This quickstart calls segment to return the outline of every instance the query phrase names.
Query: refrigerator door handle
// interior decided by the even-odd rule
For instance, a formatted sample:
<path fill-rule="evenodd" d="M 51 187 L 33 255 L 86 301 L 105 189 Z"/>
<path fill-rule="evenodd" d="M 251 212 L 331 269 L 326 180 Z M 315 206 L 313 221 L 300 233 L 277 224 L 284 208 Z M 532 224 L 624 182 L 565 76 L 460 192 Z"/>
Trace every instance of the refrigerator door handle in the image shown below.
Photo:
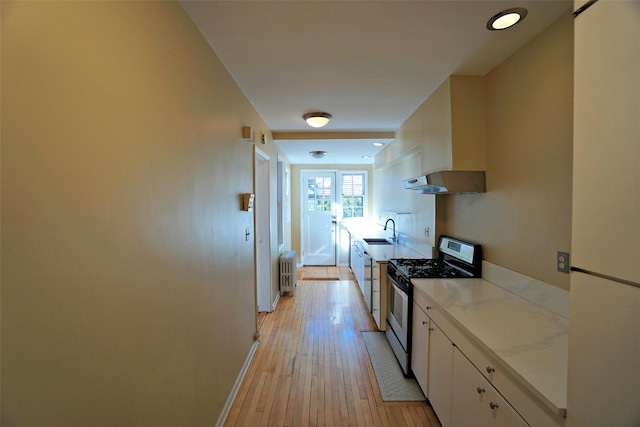
<path fill-rule="evenodd" d="M 638 283 L 623 279 L 595 272 L 572 266 L 570 269 L 573 272 L 577 272 L 586 274 L 599 277 L 605 279 L 613 281 L 630 286 L 640 288 L 640 283 Z"/>

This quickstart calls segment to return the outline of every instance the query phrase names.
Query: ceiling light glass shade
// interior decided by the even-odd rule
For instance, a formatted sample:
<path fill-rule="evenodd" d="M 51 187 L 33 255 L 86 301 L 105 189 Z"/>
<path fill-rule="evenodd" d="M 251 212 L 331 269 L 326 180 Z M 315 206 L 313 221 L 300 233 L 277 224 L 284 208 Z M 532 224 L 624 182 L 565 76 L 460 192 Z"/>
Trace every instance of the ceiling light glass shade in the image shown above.
<path fill-rule="evenodd" d="M 527 10 L 523 8 L 512 8 L 503 11 L 493 16 L 486 24 L 486 28 L 493 31 L 503 30 L 511 27 L 517 23 L 523 20 L 527 15 Z"/>
<path fill-rule="evenodd" d="M 328 123 L 332 116 L 330 114 L 322 112 L 314 112 L 312 113 L 307 113 L 303 115 L 304 120 L 306 121 L 308 125 L 315 128 L 319 128 L 324 126 Z"/>
<path fill-rule="evenodd" d="M 321 151 L 317 150 L 319 151 L 310 151 L 309 153 L 312 157 L 316 159 L 320 159 L 324 158 L 327 154 L 327 152 L 325 151 Z"/>

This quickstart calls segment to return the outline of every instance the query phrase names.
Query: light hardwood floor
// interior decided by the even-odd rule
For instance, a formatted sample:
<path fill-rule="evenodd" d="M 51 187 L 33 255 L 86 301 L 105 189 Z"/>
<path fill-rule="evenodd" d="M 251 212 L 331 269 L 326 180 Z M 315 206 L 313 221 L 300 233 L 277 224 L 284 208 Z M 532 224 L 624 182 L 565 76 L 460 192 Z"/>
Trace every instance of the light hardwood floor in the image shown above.
<path fill-rule="evenodd" d="M 383 402 L 380 393 L 361 332 L 377 330 L 373 319 L 367 312 L 357 285 L 351 280 L 318 280 L 318 277 L 353 277 L 348 269 L 318 270 L 318 266 L 299 269 L 299 281 L 294 295 L 282 296 L 275 311 L 267 315 L 260 331 L 260 343 L 252 364 L 224 426 L 423 426 L 436 427 L 440 424 L 426 402 Z"/>

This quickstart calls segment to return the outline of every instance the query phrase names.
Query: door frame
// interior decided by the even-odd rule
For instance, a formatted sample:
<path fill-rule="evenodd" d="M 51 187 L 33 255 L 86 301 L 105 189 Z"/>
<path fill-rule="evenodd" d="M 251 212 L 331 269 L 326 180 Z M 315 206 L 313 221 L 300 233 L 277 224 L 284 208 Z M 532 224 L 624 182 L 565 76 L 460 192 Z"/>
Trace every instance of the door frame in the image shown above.
<path fill-rule="evenodd" d="M 270 156 L 255 146 L 254 155 L 254 192 L 255 196 L 254 209 L 254 266 L 256 290 L 256 324 L 257 322 L 257 312 L 271 312 L 273 299 L 272 290 L 271 236 L 270 217 L 270 187 L 269 183 L 270 171 Z M 266 242 L 266 250 L 258 250 L 262 242 Z"/>
<path fill-rule="evenodd" d="M 333 197 L 332 206 L 335 207 L 338 200 L 338 186 L 339 170 L 334 168 L 312 169 L 307 168 L 300 170 L 300 195 L 299 193 L 300 201 L 299 211 L 300 219 L 300 259 L 301 265 L 305 265 L 304 258 L 304 212 L 306 208 L 306 201 L 305 197 L 306 193 L 306 186 L 304 178 L 305 173 L 334 173 L 335 177 L 333 187 Z M 335 227 L 334 234 L 334 256 L 335 266 L 338 262 L 337 255 L 337 221 L 334 226 Z M 336 217 L 337 212 L 334 211 L 334 220 L 338 221 Z"/>

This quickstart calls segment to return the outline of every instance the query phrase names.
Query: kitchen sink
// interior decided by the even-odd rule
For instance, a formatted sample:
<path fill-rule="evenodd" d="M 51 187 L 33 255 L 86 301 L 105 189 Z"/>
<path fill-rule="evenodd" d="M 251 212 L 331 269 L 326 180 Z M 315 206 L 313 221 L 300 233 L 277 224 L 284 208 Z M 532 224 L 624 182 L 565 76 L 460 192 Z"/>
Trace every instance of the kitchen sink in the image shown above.
<path fill-rule="evenodd" d="M 363 238 L 364 242 L 370 245 L 393 245 L 394 243 L 388 239 L 386 238 Z"/>

